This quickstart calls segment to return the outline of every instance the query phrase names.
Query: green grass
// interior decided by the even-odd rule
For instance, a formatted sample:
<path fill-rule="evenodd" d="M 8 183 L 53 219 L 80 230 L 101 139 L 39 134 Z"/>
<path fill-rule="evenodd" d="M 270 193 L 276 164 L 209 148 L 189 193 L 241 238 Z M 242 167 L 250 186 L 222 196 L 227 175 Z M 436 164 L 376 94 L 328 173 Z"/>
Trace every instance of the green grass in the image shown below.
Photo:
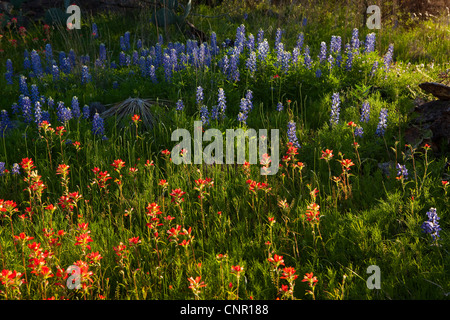
<path fill-rule="evenodd" d="M 148 49 L 158 40 L 157 29 L 148 22 L 149 12 L 142 11 L 134 15 L 103 14 L 84 19 L 81 31 L 53 30 L 50 38 L 55 58 L 59 52 L 74 49 L 78 57 L 89 53 L 92 82 L 82 86 L 79 64 L 71 74 L 55 82 L 49 74 L 40 79 L 27 76 L 28 85 L 37 84 L 40 94 L 70 106 L 72 97 L 78 96 L 80 108 L 95 101 L 111 104 L 133 97 L 184 101 L 185 111 L 154 109 L 167 119 L 147 133 L 140 124 L 137 133 L 131 118 L 120 126 L 112 119 L 105 120 L 106 140 L 91 134 L 92 121 L 81 118 L 67 121 L 62 139 L 54 135 L 48 145 L 35 123 L 25 124 L 20 115 L 12 115 L 11 105 L 17 101 L 20 91 L 17 76 L 11 86 L 1 77 L 2 99 L 0 109 L 5 109 L 18 126 L 1 138 L 0 159 L 8 170 L 25 158 L 32 158 L 37 174 L 5 174 L 0 177 L 0 199 L 15 201 L 18 211 L 0 220 L 0 268 L 20 272 L 28 281 L 16 289 L 1 283 L 0 293 L 4 299 L 41 299 L 50 297 L 73 299 L 268 299 L 444 299 L 449 291 L 449 197 L 441 182 L 448 179 L 447 154 L 437 154 L 418 145 L 412 152 L 403 139 L 414 97 L 426 95 L 416 86 L 421 82 L 438 79 L 439 74 L 448 68 L 445 18 L 392 28 L 389 20 L 376 32 L 376 52 L 355 57 L 351 72 L 337 68 L 330 70 L 315 62 L 309 71 L 300 63 L 286 74 L 276 64 L 276 54 L 271 51 L 266 64 L 259 64 L 253 79 L 245 70 L 246 50 L 241 54 L 239 82 L 230 82 L 218 67 L 219 58 L 213 58 L 210 68 L 189 67 L 174 74 L 170 85 L 164 81 L 164 70 L 157 69 L 158 84 L 142 77 L 137 65 L 114 69 L 95 69 L 94 64 L 101 42 L 108 48 L 109 61 L 119 62 L 119 38 L 127 31 L 131 32 L 132 53 L 137 39 L 141 39 Z M 251 165 L 248 173 L 242 165 L 176 165 L 162 154 L 163 149 L 172 150 L 171 132 L 180 127 L 193 131 L 194 121 L 199 119 L 196 90 L 199 85 L 204 88 L 204 104 L 210 108 L 217 103 L 218 88 L 224 88 L 227 102 L 226 118 L 209 126 L 224 131 L 231 128 L 280 129 L 282 156 L 287 152 L 287 125 L 290 120 L 296 121 L 299 144 L 298 154 L 274 176 L 260 176 L 260 165 Z M 343 45 L 350 40 L 353 28 L 360 28 L 360 40 L 371 31 L 356 24 L 359 16 L 350 9 L 336 10 L 334 16 L 325 4 L 313 8 L 291 7 L 277 9 L 281 15 L 279 19 L 266 15 L 262 5 L 252 11 L 238 6 L 225 5 L 214 10 L 204 6 L 196 7 L 190 17 L 193 23 L 208 34 L 216 31 L 219 44 L 227 38 L 234 39 L 237 27 L 244 22 L 247 35 L 263 28 L 272 50 L 277 27 L 282 27 L 285 50 L 292 50 L 299 32 L 303 32 L 316 62 L 321 40 L 329 43 L 332 35 L 341 35 Z M 4 30 L 2 60 L 11 59 L 16 74 L 29 74 L 23 68 L 23 50 L 44 49 L 45 43 L 30 40 L 43 37 L 42 25 L 29 29 L 28 41 L 13 48 L 4 40 L 17 35 Z M 68 290 L 65 279 L 57 277 L 58 269 L 89 261 L 89 253 L 99 252 L 103 259 L 87 268 L 93 273 L 83 278 L 84 290 Z M 28 260 L 34 250 L 13 241 L 22 231 L 51 255 L 43 258 L 54 276 L 47 279 L 33 273 Z M 421 229 L 430 208 L 436 208 L 442 230 L 437 247 Z M 245 127 L 236 120 L 240 102 L 248 90 L 253 91 L 253 106 Z M 388 161 L 407 165 L 409 176 L 403 186 L 394 167 L 386 176 L 377 165 Z M 332 96 L 337 91 L 342 101 L 339 125 L 331 128 L 329 124 Z M 381 272 L 381 289 L 367 289 L 367 267 L 378 265 Z M 88 223 L 91 248 L 83 250 L 76 242 L 83 222 Z M 381 108 L 388 109 L 388 126 L 384 138 L 375 135 Z M 169 41 L 186 43 L 187 38 L 172 25 L 164 35 L 164 47 Z M 347 185 L 332 178 L 344 178 L 339 153 L 353 161 Z M 390 43 L 394 43 L 394 64 L 388 73 L 382 69 L 383 57 Z M 349 120 L 363 126 L 364 133 L 356 153 Z M 196 179 L 210 178 L 213 182 L 203 200 L 199 200 Z M 304 215 L 313 202 L 320 206 L 320 220 L 314 225 Z M 82 196 L 71 210 L 61 205 L 61 197 L 75 192 Z M 318 280 L 313 296 L 307 293 L 308 285 L 300 280 L 311 271 Z M 199 276 L 206 285 L 197 296 L 189 287 L 188 278 Z M 148 228 L 151 221 L 147 208 L 152 202 L 160 206 L 159 222 Z M 360 107 L 366 100 L 371 106 L 369 123 L 360 123 Z M 106 188 L 100 188 L 94 167 L 111 175 Z M 59 164 L 69 164 L 67 190 L 56 170 Z M 282 278 L 284 267 L 294 267 L 298 279 L 291 283 Z M 268 183 L 269 190 L 249 191 L 249 180 Z M 275 270 L 267 259 L 275 254 L 283 256 L 284 264 Z M 43 193 L 31 191 L 26 178 L 45 184 Z M 180 206 L 171 201 L 171 193 L 178 188 L 185 192 Z M 92 39 L 90 34 L 91 21 L 99 25 L 100 39 Z M 325 149 L 333 150 L 334 157 L 328 164 L 320 157 Z M 182 233 L 175 242 L 168 232 L 179 225 Z M 121 158 L 126 164 L 118 173 L 110 164 Z M 60 127 L 55 110 L 50 110 L 52 128 Z M 245 268 L 239 279 L 230 267 L 238 265 Z M 59 229 L 66 232 L 59 239 L 60 245 L 51 245 Z M 116 254 L 120 243 L 126 244 L 125 257 Z M 370 77 L 373 61 L 381 63 L 377 73 Z M 139 236 L 140 244 L 131 246 L 129 239 Z M 292 292 L 281 294 L 282 285 L 288 285 Z M 308 16 L 307 27 L 300 26 L 302 16 Z M 282 113 L 275 110 L 279 100 L 284 106 Z M 323 71 L 321 78 L 314 76 L 317 66 Z M 52 228 L 55 234 L 47 236 L 43 228 Z M 81 150 L 65 141 L 80 142 Z M 304 163 L 303 169 L 293 167 L 299 161 Z M 56 207 L 53 213 L 45 208 L 51 204 Z M 160 185 L 160 179 L 167 180 L 167 188 Z M 119 89 L 112 88 L 113 81 L 119 82 Z M 242 19 L 243 12 L 249 12 L 247 21 Z M 423 50 L 418 49 L 423 41 L 428 41 Z M 310 193 L 315 189 L 319 190 L 315 199 Z M 129 168 L 138 168 L 132 175 Z"/>

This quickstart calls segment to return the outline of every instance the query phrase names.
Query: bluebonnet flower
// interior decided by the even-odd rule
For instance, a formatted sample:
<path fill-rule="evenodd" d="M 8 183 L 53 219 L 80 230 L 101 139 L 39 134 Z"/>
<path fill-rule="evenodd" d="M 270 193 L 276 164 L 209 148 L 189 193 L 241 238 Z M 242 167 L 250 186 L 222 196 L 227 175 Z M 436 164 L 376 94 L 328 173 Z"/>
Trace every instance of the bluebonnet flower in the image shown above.
<path fill-rule="evenodd" d="M 64 102 L 60 101 L 57 106 L 57 113 L 58 121 L 64 124 L 65 123 L 71 120 L 72 116 L 72 112 L 71 112 L 70 108 L 65 107 Z"/>
<path fill-rule="evenodd" d="M 126 51 L 127 47 L 126 45 L 124 36 L 120 36 L 119 43 L 120 41 L 120 47 L 122 51 Z"/>
<path fill-rule="evenodd" d="M 280 102 L 279 101 L 276 107 L 277 111 L 281 112 L 282 110 L 283 112 L 284 107 L 282 103 Z"/>
<path fill-rule="evenodd" d="M 305 67 L 309 70 L 310 68 L 311 70 L 312 62 L 309 52 L 309 48 L 310 47 L 306 46 L 304 52 L 304 63 Z"/>
<path fill-rule="evenodd" d="M 264 38 L 264 30 L 260 28 L 258 31 L 256 41 L 257 41 L 257 45 L 261 44 L 263 42 Z"/>
<path fill-rule="evenodd" d="M 245 40 L 245 27 L 242 23 L 241 26 L 238 27 L 236 33 L 235 42 L 234 44 L 236 48 L 237 48 L 239 53 L 242 52 L 244 46 Z"/>
<path fill-rule="evenodd" d="M 27 70 L 31 69 L 31 62 L 29 53 L 25 48 L 24 53 L 24 59 L 23 66 L 25 70 Z"/>
<path fill-rule="evenodd" d="M 41 122 L 45 121 L 50 122 L 50 114 L 47 110 L 43 110 L 41 114 L 42 115 L 41 120 Z"/>
<path fill-rule="evenodd" d="M 39 90 L 36 84 L 32 84 L 31 87 L 31 100 L 32 104 L 36 103 L 37 100 L 38 102 L 39 96 Z"/>
<path fill-rule="evenodd" d="M 356 137 L 362 137 L 364 133 L 364 131 L 362 127 L 361 126 L 357 126 L 355 129 L 354 133 Z"/>
<path fill-rule="evenodd" d="M 295 47 L 292 51 L 292 62 L 295 66 L 296 63 L 297 65 L 298 59 L 301 53 L 300 52 L 299 48 Z"/>
<path fill-rule="evenodd" d="M 142 47 L 142 40 L 140 39 L 138 39 L 136 45 L 137 50 L 140 50 Z"/>
<path fill-rule="evenodd" d="M 25 96 L 29 95 L 28 86 L 26 80 L 28 79 L 25 76 L 21 75 L 19 79 L 19 86 L 21 94 L 23 94 Z"/>
<path fill-rule="evenodd" d="M 370 76 L 373 76 L 378 68 L 378 61 L 375 61 L 372 67 L 370 74 Z"/>
<path fill-rule="evenodd" d="M 253 77 L 256 70 L 256 52 L 254 51 L 253 50 L 250 54 L 249 58 L 247 59 L 246 66 L 250 73 L 250 76 Z"/>
<path fill-rule="evenodd" d="M 58 56 L 59 58 L 59 65 L 62 66 L 65 58 L 66 58 L 66 55 L 64 51 L 60 51 Z"/>
<path fill-rule="evenodd" d="M 60 77 L 60 73 L 59 69 L 57 65 L 53 65 L 52 68 L 52 75 L 53 81 L 58 81 Z"/>
<path fill-rule="evenodd" d="M 80 63 L 84 65 L 88 65 L 90 62 L 90 57 L 87 53 L 86 55 L 83 56 L 83 54 L 80 58 Z"/>
<path fill-rule="evenodd" d="M 12 73 L 8 71 L 4 74 L 5 76 L 6 82 L 8 85 L 12 85 L 13 83 L 13 73 Z"/>
<path fill-rule="evenodd" d="M 320 52 L 318 56 L 319 60 L 320 64 L 321 63 L 326 60 L 327 48 L 326 42 L 322 41 L 320 47 Z"/>
<path fill-rule="evenodd" d="M 375 46 L 376 34 L 374 33 L 370 33 L 366 36 L 364 52 L 367 53 L 373 52 L 375 50 Z"/>
<path fill-rule="evenodd" d="M 77 57 L 75 52 L 72 48 L 69 52 L 69 56 L 68 58 L 72 67 L 74 67 L 76 64 L 76 57 Z"/>
<path fill-rule="evenodd" d="M 86 104 L 83 108 L 83 118 L 85 119 L 89 119 L 90 115 L 90 107 L 87 105 Z"/>
<path fill-rule="evenodd" d="M 218 91 L 218 107 L 223 118 L 224 116 L 225 118 L 226 103 L 226 99 L 225 94 L 223 88 L 219 88 Z"/>
<path fill-rule="evenodd" d="M 3 176 L 5 171 L 5 162 L 0 162 L 0 176 Z"/>
<path fill-rule="evenodd" d="M 141 74 L 142 77 L 146 77 L 147 73 L 146 58 L 143 56 L 142 55 L 139 59 L 139 67 Z"/>
<path fill-rule="evenodd" d="M 337 125 L 339 121 L 340 109 L 340 105 L 341 101 L 339 95 L 339 93 L 333 93 L 332 98 L 332 103 L 330 119 L 330 123 L 333 127 L 333 125 Z"/>
<path fill-rule="evenodd" d="M 336 56 L 336 60 L 335 61 L 336 65 L 339 69 L 340 66 L 341 68 L 342 56 L 340 53 Z"/>
<path fill-rule="evenodd" d="M 35 104 L 34 114 L 35 122 L 38 126 L 39 126 L 42 121 L 42 112 L 41 105 L 39 101 L 38 100 Z"/>
<path fill-rule="evenodd" d="M 275 44 L 274 45 L 276 49 L 278 45 L 279 44 L 281 43 L 282 33 L 283 35 L 283 30 L 281 28 L 277 28 L 275 40 Z"/>
<path fill-rule="evenodd" d="M 213 55 L 217 55 L 219 52 L 219 48 L 217 44 L 217 37 L 215 32 L 212 32 L 210 37 L 210 41 L 211 53 Z"/>
<path fill-rule="evenodd" d="M 81 82 L 82 84 L 86 84 L 90 82 L 91 80 L 91 75 L 89 74 L 89 70 L 87 66 L 85 65 L 83 66 L 82 67 Z"/>
<path fill-rule="evenodd" d="M 14 163 L 12 167 L 11 173 L 14 175 L 19 174 L 20 174 L 20 167 L 18 163 Z"/>
<path fill-rule="evenodd" d="M 6 70 L 5 77 L 8 85 L 9 84 L 13 84 L 13 78 L 12 80 L 13 74 L 14 74 L 12 61 L 9 59 L 7 59 L 6 64 Z"/>
<path fill-rule="evenodd" d="M 46 68 L 46 72 L 49 73 L 51 72 L 51 66 L 53 65 L 52 60 L 53 62 L 53 52 L 52 47 L 50 43 L 47 43 L 45 47 Z"/>
<path fill-rule="evenodd" d="M 94 39 L 97 39 L 99 36 L 98 28 L 96 24 L 97 23 L 92 23 L 92 35 Z"/>
<path fill-rule="evenodd" d="M 38 77 L 42 77 L 43 76 L 43 72 L 41 62 L 40 57 L 36 50 L 32 50 L 31 55 L 31 59 L 32 69 L 34 73 L 34 75 Z"/>
<path fill-rule="evenodd" d="M 99 59 L 102 61 L 106 61 L 107 57 L 107 53 L 105 44 L 103 43 L 101 43 L 99 47 Z"/>
<path fill-rule="evenodd" d="M 239 122 L 246 124 L 246 122 L 248 115 L 249 108 L 248 107 L 248 101 L 246 98 L 242 98 L 241 100 L 240 107 L 240 111 L 237 118 Z"/>
<path fill-rule="evenodd" d="M 105 65 L 103 61 L 98 58 L 95 61 L 94 66 L 97 68 L 104 68 Z"/>
<path fill-rule="evenodd" d="M 328 57 L 327 61 L 329 65 L 330 70 L 332 69 L 335 63 L 335 59 L 334 59 L 333 55 L 330 54 Z"/>
<path fill-rule="evenodd" d="M 360 121 L 365 123 L 369 122 L 370 116 L 370 104 L 368 102 L 364 102 L 362 105 L 361 110 L 361 116 Z"/>
<path fill-rule="evenodd" d="M 277 59 L 276 66 L 280 66 L 281 65 L 284 53 L 284 44 L 280 42 L 281 43 L 276 44 L 275 48 L 276 56 L 277 54 Z"/>
<path fill-rule="evenodd" d="M 0 137 L 5 137 L 6 133 L 6 131 L 12 127 L 12 123 L 10 121 L 9 116 L 7 110 L 2 110 L 0 114 Z"/>
<path fill-rule="evenodd" d="M 117 69 L 117 65 L 115 61 L 112 61 L 110 64 L 110 68 L 113 69 Z"/>
<path fill-rule="evenodd" d="M 172 72 L 172 67 L 170 59 L 170 57 L 168 54 L 164 54 L 163 60 L 163 64 L 165 76 L 165 80 L 168 82 L 171 82 Z"/>
<path fill-rule="evenodd" d="M 184 109 L 184 105 L 182 99 L 179 99 L 176 104 L 176 110 L 178 111 L 182 111 Z"/>
<path fill-rule="evenodd" d="M 338 53 L 341 51 L 342 41 L 340 36 L 334 36 L 334 35 L 331 37 L 330 48 L 331 53 Z"/>
<path fill-rule="evenodd" d="M 155 66 L 154 65 L 150 65 L 149 72 L 150 77 L 153 83 L 157 83 L 157 79 Z"/>
<path fill-rule="evenodd" d="M 26 123 L 30 123 L 32 120 L 32 106 L 30 98 L 28 96 L 24 96 L 22 100 L 21 101 L 22 114 L 24 118 L 24 122 Z"/>
<path fill-rule="evenodd" d="M 119 88 L 119 84 L 118 81 L 113 81 L 112 85 L 113 89 L 118 89 Z"/>
<path fill-rule="evenodd" d="M 119 54 L 119 66 L 123 67 L 124 65 L 125 67 L 125 52 L 123 51 L 122 50 Z"/>
<path fill-rule="evenodd" d="M 51 97 L 49 97 L 48 102 L 47 100 L 48 109 L 52 109 L 54 106 L 54 99 Z"/>
<path fill-rule="evenodd" d="M 200 85 L 198 88 L 197 86 L 196 97 L 196 101 L 198 105 L 202 105 L 203 103 L 204 96 L 203 93 L 203 89 Z"/>
<path fill-rule="evenodd" d="M 161 46 L 164 44 L 163 35 L 161 34 L 159 34 L 158 39 L 158 44 Z"/>
<path fill-rule="evenodd" d="M 251 52 L 255 49 L 255 39 L 253 35 L 254 34 L 249 34 L 246 44 L 246 47 L 250 53 Z"/>
<path fill-rule="evenodd" d="M 299 148 L 300 148 L 300 143 L 299 145 L 298 139 L 296 133 L 296 123 L 292 120 L 291 119 L 288 123 L 288 127 L 287 131 L 288 141 L 293 144 L 294 147 Z"/>
<path fill-rule="evenodd" d="M 359 32 L 357 28 L 354 28 L 352 32 L 351 45 L 351 49 L 356 51 L 359 50 L 360 43 L 359 38 Z"/>
<path fill-rule="evenodd" d="M 350 71 L 352 68 L 353 57 L 353 53 L 351 49 L 349 47 L 347 51 L 347 56 L 346 65 L 345 67 L 347 71 Z"/>
<path fill-rule="evenodd" d="M 126 31 L 124 35 L 125 41 L 125 45 L 128 51 L 129 50 L 131 49 L 131 43 L 130 38 L 131 34 L 130 31 Z"/>
<path fill-rule="evenodd" d="M 134 49 L 132 56 L 132 61 L 133 65 L 138 65 L 139 61 L 139 53 L 135 50 Z"/>
<path fill-rule="evenodd" d="M 219 108 L 217 106 L 213 106 L 211 112 L 211 120 L 218 120 L 219 118 Z"/>
<path fill-rule="evenodd" d="M 72 109 L 72 113 L 73 117 L 79 119 L 77 118 L 81 117 L 81 111 L 79 105 L 79 101 L 77 96 L 74 96 L 72 99 L 71 105 Z"/>
<path fill-rule="evenodd" d="M 433 241 L 437 241 L 440 238 L 439 231 L 441 231 L 441 226 L 440 228 L 439 221 L 440 219 L 438 215 L 437 216 L 436 208 L 429 208 L 431 209 L 427 212 L 428 220 L 423 223 L 421 227 L 423 231 L 424 232 L 432 235 Z"/>
<path fill-rule="evenodd" d="M 289 69 L 291 58 L 291 53 L 288 51 L 284 51 L 282 57 L 282 70 L 287 74 Z"/>
<path fill-rule="evenodd" d="M 247 108 L 249 111 L 253 109 L 253 105 L 252 101 L 253 97 L 253 92 L 251 90 L 247 90 L 245 97 L 245 98 L 247 101 Z"/>
<path fill-rule="evenodd" d="M 409 179 L 408 178 L 408 169 L 407 171 L 406 165 L 402 165 L 398 163 L 397 164 L 396 166 L 397 170 L 397 177 L 401 177 L 405 180 Z"/>
<path fill-rule="evenodd" d="M 389 70 L 391 65 L 393 61 L 393 55 L 394 45 L 392 44 L 390 44 L 386 53 L 383 58 L 384 66 L 385 70 L 387 71 Z"/>
<path fill-rule="evenodd" d="M 13 103 L 11 108 L 12 112 L 12 114 L 18 114 L 20 110 L 19 105 L 17 103 Z M 19 95 L 22 96 L 23 99 L 23 95 Z M 20 97 L 19 98 L 20 100 Z"/>
<path fill-rule="evenodd" d="M 25 70 L 27 70 L 31 69 L 31 62 L 30 58 L 26 57 L 24 59 L 23 66 Z"/>
<path fill-rule="evenodd" d="M 223 74 L 227 75 L 228 74 L 229 66 L 229 60 L 228 55 L 224 55 L 222 59 L 219 62 L 219 66 L 221 69 Z"/>
<path fill-rule="evenodd" d="M 209 114 L 208 107 L 204 105 L 202 105 L 200 109 L 200 116 L 204 126 L 209 124 Z"/>
<path fill-rule="evenodd" d="M 261 43 L 260 42 L 257 49 L 258 53 L 258 57 L 257 55 L 258 60 L 264 62 L 266 59 L 268 55 L 269 51 L 269 44 L 266 38 Z"/>
<path fill-rule="evenodd" d="M 69 58 L 65 58 L 64 57 L 63 62 L 61 66 L 61 69 L 66 75 L 71 73 L 72 67 L 70 61 L 70 59 Z"/>
<path fill-rule="evenodd" d="M 307 26 L 307 19 L 305 16 L 302 21 L 302 26 L 305 27 Z"/>
<path fill-rule="evenodd" d="M 233 54 L 233 55 L 230 56 L 230 61 L 229 76 L 229 80 L 235 82 L 239 81 L 240 75 L 240 73 L 238 67 L 238 62 L 239 56 Z"/>
<path fill-rule="evenodd" d="M 320 78 L 322 76 L 322 72 L 321 69 L 317 69 L 315 73 L 316 78 Z"/>
<path fill-rule="evenodd" d="M 92 131 L 94 135 L 99 136 L 103 136 L 104 134 L 104 122 L 103 120 L 98 113 L 95 113 L 92 123 Z"/>
<path fill-rule="evenodd" d="M 302 32 L 298 34 L 297 40 L 295 48 L 297 48 L 300 53 L 303 47 L 304 41 L 304 33 Z"/>
<path fill-rule="evenodd" d="M 376 134 L 379 136 L 384 136 L 386 128 L 387 128 L 387 119 L 388 111 L 386 108 L 382 108 L 380 112 L 379 121 L 378 126 L 377 124 Z"/>

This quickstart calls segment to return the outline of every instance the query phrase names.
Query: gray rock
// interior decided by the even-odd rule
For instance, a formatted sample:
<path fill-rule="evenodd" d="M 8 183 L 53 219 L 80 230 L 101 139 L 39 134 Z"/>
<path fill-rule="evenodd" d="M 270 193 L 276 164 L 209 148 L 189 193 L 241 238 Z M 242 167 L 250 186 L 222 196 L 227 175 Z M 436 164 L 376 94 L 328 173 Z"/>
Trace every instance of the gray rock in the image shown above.
<path fill-rule="evenodd" d="M 450 87 L 440 83 L 432 82 L 425 82 L 425 83 L 418 84 L 420 88 L 425 91 L 432 94 L 432 95 L 436 97 L 440 100 L 449 101 L 450 99 Z"/>

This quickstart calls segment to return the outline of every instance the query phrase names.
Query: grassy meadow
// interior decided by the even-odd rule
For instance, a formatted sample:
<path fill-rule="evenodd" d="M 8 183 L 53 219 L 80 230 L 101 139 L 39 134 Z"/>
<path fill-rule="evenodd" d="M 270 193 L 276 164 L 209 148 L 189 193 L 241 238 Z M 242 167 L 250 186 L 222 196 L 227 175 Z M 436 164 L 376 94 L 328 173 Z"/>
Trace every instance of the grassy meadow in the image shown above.
<path fill-rule="evenodd" d="M 435 100 L 417 86 L 424 81 L 440 82 L 450 67 L 449 14 L 421 19 L 398 14 L 399 22 L 383 14 L 382 29 L 368 29 L 356 8 L 319 2 L 306 5 L 271 6 L 265 2 L 249 6 L 237 1 L 226 1 L 218 7 L 193 5 L 188 20 L 207 35 L 205 43 L 188 37 L 183 29 L 171 24 L 165 29 L 150 23 L 151 9 L 135 12 L 82 15 L 80 30 L 36 22 L 24 28 L 10 16 L 0 31 L 0 214 L 0 298 L 7 300 L 67 299 L 72 300 L 276 300 L 385 300 L 448 299 L 450 288 L 449 144 L 435 145 L 426 140 L 414 146 L 405 141 L 404 134 L 413 113 L 415 99 Z M 202 121 L 203 130 L 216 128 L 225 134 L 227 129 L 279 129 L 279 169 L 275 175 L 261 175 L 261 169 L 268 165 L 266 156 L 255 164 L 246 163 L 175 164 L 171 136 L 176 129 L 195 130 L 195 121 Z M 379 266 L 379 286 L 369 288 L 370 266 Z M 145 100 L 147 106 L 132 104 L 129 98 Z M 116 115 L 106 116 L 105 110 L 120 110 Z M 192 159 L 193 148 L 182 156 Z M 269 160 L 274 159 L 273 148 L 268 149 Z"/>

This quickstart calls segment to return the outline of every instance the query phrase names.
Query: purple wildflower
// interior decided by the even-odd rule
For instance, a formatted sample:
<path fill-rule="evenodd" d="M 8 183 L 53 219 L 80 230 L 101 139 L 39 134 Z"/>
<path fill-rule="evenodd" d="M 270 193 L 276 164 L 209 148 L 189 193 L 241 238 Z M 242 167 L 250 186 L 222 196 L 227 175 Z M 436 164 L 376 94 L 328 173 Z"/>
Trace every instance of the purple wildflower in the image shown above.
<path fill-rule="evenodd" d="M 92 123 L 92 131 L 94 135 L 99 136 L 103 136 L 104 134 L 104 122 L 103 120 L 98 113 L 95 113 Z"/>
<path fill-rule="evenodd" d="M 436 241 L 440 238 L 439 231 L 441 231 L 441 228 L 439 224 L 439 220 L 440 220 L 439 216 L 438 216 L 435 208 L 429 208 L 431 209 L 427 212 L 428 220 L 423 223 L 421 227 L 424 233 L 431 234 L 434 241 Z"/>
<path fill-rule="evenodd" d="M 277 111 L 279 112 L 283 111 L 284 107 L 282 103 L 280 102 L 279 101 L 276 107 Z"/>
<path fill-rule="evenodd" d="M 300 148 L 300 143 L 299 145 L 298 139 L 296 133 L 296 123 L 292 120 L 291 119 L 288 123 L 288 127 L 287 134 L 289 142 L 291 142 L 295 147 Z"/>
<path fill-rule="evenodd" d="M 219 111 L 223 118 L 225 117 L 226 103 L 226 99 L 224 91 L 222 88 L 219 88 L 218 91 L 218 105 Z"/>
<path fill-rule="evenodd" d="M 197 86 L 196 97 L 196 101 L 199 106 L 201 106 L 203 103 L 204 97 L 203 93 L 203 89 L 200 85 L 198 88 Z"/>
<path fill-rule="evenodd" d="M 402 165 L 398 163 L 397 164 L 396 166 L 397 170 L 397 177 L 400 177 L 407 181 L 408 178 L 408 171 L 406 167 L 406 165 Z"/>
<path fill-rule="evenodd" d="M 364 102 L 362 105 L 361 110 L 361 116 L 360 121 L 363 122 L 367 123 L 369 121 L 370 117 L 370 104 L 368 102 Z"/>
<path fill-rule="evenodd" d="M 176 104 L 176 110 L 178 111 L 182 111 L 184 109 L 184 105 L 182 99 L 179 99 Z"/>
<path fill-rule="evenodd" d="M 330 123 L 333 127 L 333 125 L 337 125 L 339 121 L 340 109 L 340 105 L 341 101 L 339 95 L 339 93 L 333 93 L 332 98 L 332 103 L 330 119 Z"/>
<path fill-rule="evenodd" d="M 386 108 L 382 108 L 380 112 L 379 121 L 376 131 L 376 134 L 379 136 L 384 136 L 386 128 L 387 128 L 387 119 L 388 111 Z"/>

